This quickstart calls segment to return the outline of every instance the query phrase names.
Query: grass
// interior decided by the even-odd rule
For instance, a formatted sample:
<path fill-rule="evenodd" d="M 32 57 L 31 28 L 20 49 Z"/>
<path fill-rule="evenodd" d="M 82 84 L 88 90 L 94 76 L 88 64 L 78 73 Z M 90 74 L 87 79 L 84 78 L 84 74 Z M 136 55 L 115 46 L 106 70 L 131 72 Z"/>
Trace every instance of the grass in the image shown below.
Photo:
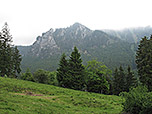
<path fill-rule="evenodd" d="M 20 80 L 0 77 L 0 114 L 118 114 L 120 113 L 122 109 L 122 105 L 121 104 L 122 100 L 120 97 L 112 95 L 106 95 L 94 93 L 85 92 L 68 89 L 58 87 L 49 85 L 35 83 L 27 81 Z"/>

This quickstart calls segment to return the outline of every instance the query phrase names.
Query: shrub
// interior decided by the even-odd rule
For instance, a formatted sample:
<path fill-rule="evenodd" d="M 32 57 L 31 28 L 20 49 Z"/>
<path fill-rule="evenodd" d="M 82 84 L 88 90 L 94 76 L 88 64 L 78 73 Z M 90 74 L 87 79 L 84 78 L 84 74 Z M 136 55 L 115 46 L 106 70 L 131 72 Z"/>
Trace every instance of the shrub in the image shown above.
<path fill-rule="evenodd" d="M 121 93 L 121 97 L 122 95 L 124 99 L 125 97 L 125 100 L 123 104 L 122 104 L 124 107 L 123 111 L 128 112 L 132 114 L 152 114 L 152 93 L 148 93 L 148 89 L 144 86 L 138 86 L 138 87 L 130 89 L 130 91 L 128 93 L 126 92 Z"/>
<path fill-rule="evenodd" d="M 31 72 L 30 71 L 29 67 L 24 74 L 23 72 L 20 77 L 20 79 L 24 80 L 33 81 L 34 83 L 34 78 Z"/>
<path fill-rule="evenodd" d="M 37 70 L 35 73 L 34 71 L 33 77 L 34 75 L 34 80 L 39 83 L 41 83 L 48 84 L 49 82 L 49 75 L 48 77 L 49 72 L 42 69 Z"/>
<path fill-rule="evenodd" d="M 57 86 L 58 85 L 58 81 L 56 77 L 56 72 L 55 71 L 53 72 L 49 72 L 48 76 L 49 78 L 49 84 L 52 85 L 56 85 Z"/>

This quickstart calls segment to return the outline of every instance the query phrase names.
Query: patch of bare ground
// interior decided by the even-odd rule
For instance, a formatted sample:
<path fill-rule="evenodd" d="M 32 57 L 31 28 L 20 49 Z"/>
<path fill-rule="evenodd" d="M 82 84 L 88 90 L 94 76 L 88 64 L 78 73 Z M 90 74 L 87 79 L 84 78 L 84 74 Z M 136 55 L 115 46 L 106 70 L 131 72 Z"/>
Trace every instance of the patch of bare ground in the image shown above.
<path fill-rule="evenodd" d="M 40 96 L 37 98 L 48 99 L 52 99 L 57 97 L 55 96 L 46 96 L 42 94 L 36 94 L 32 92 L 28 91 L 24 92 L 26 93 L 13 93 L 16 95 L 23 95 L 36 96 Z M 44 97 L 41 97 L 42 96 Z"/>
<path fill-rule="evenodd" d="M 28 91 L 24 92 L 26 93 L 13 93 L 16 95 L 24 95 L 37 96 L 45 96 L 42 94 L 36 94 L 32 92 Z"/>

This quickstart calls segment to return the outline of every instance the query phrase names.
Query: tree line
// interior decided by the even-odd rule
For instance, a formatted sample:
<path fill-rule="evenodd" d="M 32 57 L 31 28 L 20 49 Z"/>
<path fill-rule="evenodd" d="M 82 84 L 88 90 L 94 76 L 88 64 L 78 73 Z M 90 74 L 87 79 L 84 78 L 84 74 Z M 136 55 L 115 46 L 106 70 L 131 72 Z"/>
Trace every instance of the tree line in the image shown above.
<path fill-rule="evenodd" d="M 141 84 L 147 87 L 148 91 L 152 91 L 152 34 L 150 38 L 146 37 L 142 38 L 138 47 L 138 49 L 136 55 L 136 60 L 138 76 L 135 76 L 134 72 L 132 71 L 130 66 L 128 66 L 127 70 L 124 70 L 122 66 L 120 66 L 118 70 L 117 67 L 112 75 L 112 70 L 109 69 L 102 63 L 95 60 L 89 61 L 85 67 L 82 63 L 82 61 L 81 56 L 76 47 L 74 47 L 74 50 L 67 61 L 66 56 L 67 55 L 63 54 L 60 60 L 59 67 L 57 70 L 57 79 L 59 83 L 59 86 L 78 90 L 85 90 L 90 92 L 94 92 L 107 94 L 111 94 L 120 95 L 118 94 L 125 91 L 128 92 L 130 88 L 136 87 Z"/>
<path fill-rule="evenodd" d="M 129 65 L 126 73 L 120 65 L 119 71 L 116 67 L 116 69 L 113 75 L 112 72 L 112 71 L 105 66 L 102 62 L 98 62 L 97 60 L 88 61 L 87 65 L 85 67 L 82 63 L 82 60 L 77 48 L 75 47 L 74 46 L 74 50 L 67 61 L 66 56 L 67 55 L 63 54 L 60 60 L 59 67 L 57 70 L 57 78 L 59 85 L 59 86 L 67 88 L 69 88 L 77 90 L 84 90 L 89 92 L 93 92 L 107 94 L 113 94 L 117 95 L 121 92 L 125 91 L 129 91 L 130 86 L 131 87 L 134 87 L 138 85 L 138 83 L 137 79 L 131 69 Z"/>
<path fill-rule="evenodd" d="M 5 23 L 0 33 L 0 75 L 4 77 L 4 76 L 11 77 L 15 77 L 26 80 L 38 82 L 43 83 L 50 83 L 52 82 L 46 80 L 56 80 L 52 83 L 56 83 L 53 85 L 58 85 L 58 86 L 77 90 L 93 92 L 99 93 L 110 94 L 114 94 L 118 95 L 119 93 L 123 91 L 127 91 L 128 92 L 130 87 L 136 87 L 140 82 L 148 87 L 148 90 L 152 91 L 152 76 L 151 78 L 152 72 L 152 35 L 150 38 L 144 37 L 140 42 L 136 55 L 136 60 L 139 79 L 136 77 L 130 67 L 129 65 L 126 71 L 125 69 L 124 71 L 123 67 L 116 68 L 113 74 L 111 70 L 105 66 L 102 62 L 98 62 L 97 60 L 87 61 L 87 65 L 83 65 L 82 62 L 81 55 L 78 50 L 77 47 L 74 47 L 73 51 L 69 57 L 66 57 L 65 53 L 62 54 L 57 71 L 51 73 L 47 71 L 41 69 L 37 70 L 34 74 L 31 74 L 29 69 L 27 69 L 26 73 L 21 73 L 23 74 L 19 75 L 21 71 L 20 65 L 22 60 L 18 50 L 17 47 L 12 45 L 12 36 L 10 35 L 10 31 L 7 23 Z"/>

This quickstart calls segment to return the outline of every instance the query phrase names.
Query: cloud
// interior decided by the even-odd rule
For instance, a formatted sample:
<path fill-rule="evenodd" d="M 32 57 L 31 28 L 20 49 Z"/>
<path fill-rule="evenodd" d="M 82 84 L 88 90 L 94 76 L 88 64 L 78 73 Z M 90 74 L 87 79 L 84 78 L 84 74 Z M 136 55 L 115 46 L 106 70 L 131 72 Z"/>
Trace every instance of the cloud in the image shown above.
<path fill-rule="evenodd" d="M 151 23 L 152 18 L 151 13 L 152 9 L 151 4 L 152 2 L 149 0 L 3 0 L 2 2 L 1 0 L 0 15 L 0 26 L 2 27 L 5 21 L 6 22 L 7 21 L 10 27 L 11 33 L 13 35 L 14 39 L 13 39 L 15 44 L 32 44 L 28 42 L 30 42 L 35 40 L 37 36 L 41 35 L 42 33 L 47 31 L 51 28 L 61 28 L 69 26 L 75 22 L 79 22 L 94 30 L 95 29 L 119 29 L 128 27 L 143 26 L 152 25 L 152 21 Z"/>

